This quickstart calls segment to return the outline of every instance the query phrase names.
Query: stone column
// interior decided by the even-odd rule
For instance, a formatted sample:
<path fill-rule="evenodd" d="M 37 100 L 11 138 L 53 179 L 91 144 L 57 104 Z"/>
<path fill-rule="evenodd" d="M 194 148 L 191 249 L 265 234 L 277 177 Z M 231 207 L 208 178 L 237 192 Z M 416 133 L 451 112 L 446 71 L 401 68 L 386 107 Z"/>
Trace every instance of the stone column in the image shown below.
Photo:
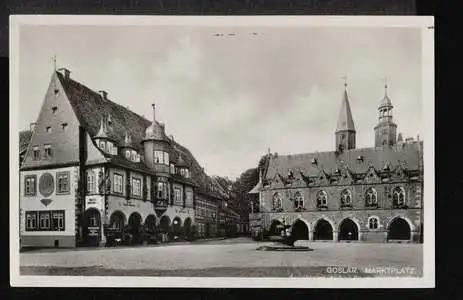
<path fill-rule="evenodd" d="M 358 241 L 363 241 L 363 236 L 364 232 L 362 231 L 358 231 Z"/>
<path fill-rule="evenodd" d="M 411 231 L 411 242 L 417 242 L 421 239 L 418 237 L 420 236 L 420 232 L 418 231 Z"/>
<path fill-rule="evenodd" d="M 101 238 L 99 242 L 99 245 L 100 247 L 104 247 L 106 244 L 106 238 L 104 230 L 104 224 L 106 220 L 105 216 L 104 211 L 100 211 L 101 215 L 100 220 L 100 228 Z"/>
<path fill-rule="evenodd" d="M 333 231 L 333 240 L 334 242 L 338 242 L 338 231 Z"/>
<path fill-rule="evenodd" d="M 313 241 L 314 233 L 314 232 L 309 230 L 309 241 Z"/>

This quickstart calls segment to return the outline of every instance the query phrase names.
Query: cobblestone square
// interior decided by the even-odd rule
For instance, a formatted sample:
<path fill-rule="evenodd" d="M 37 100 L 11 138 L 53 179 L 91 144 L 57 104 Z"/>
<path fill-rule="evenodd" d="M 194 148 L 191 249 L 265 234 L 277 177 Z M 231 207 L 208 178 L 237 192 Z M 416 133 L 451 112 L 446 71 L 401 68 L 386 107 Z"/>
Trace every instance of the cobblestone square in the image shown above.
<path fill-rule="evenodd" d="M 299 241 L 298 245 L 308 245 L 313 251 L 304 252 L 256 251 L 256 247 L 272 244 L 257 242 L 244 238 L 237 238 L 218 241 L 135 247 L 94 249 L 62 250 L 41 250 L 22 253 L 20 259 L 21 275 L 63 275 L 150 276 L 264 277 L 355 277 L 388 276 L 392 277 L 403 276 L 422 276 L 422 244 L 395 244 L 313 242 Z"/>

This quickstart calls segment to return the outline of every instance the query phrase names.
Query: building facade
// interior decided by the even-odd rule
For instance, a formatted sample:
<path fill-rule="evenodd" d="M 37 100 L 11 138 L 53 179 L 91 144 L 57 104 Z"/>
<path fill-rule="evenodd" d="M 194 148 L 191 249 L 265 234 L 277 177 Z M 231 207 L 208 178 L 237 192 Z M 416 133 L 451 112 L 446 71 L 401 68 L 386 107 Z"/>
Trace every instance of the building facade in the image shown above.
<path fill-rule="evenodd" d="M 167 136 L 164 125 L 156 120 L 154 103 L 152 110 L 152 120 L 148 120 L 109 99 L 105 91 L 96 92 L 71 78 L 69 69 L 62 69 L 54 72 L 34 128 L 29 132 L 20 132 L 20 234 L 21 246 L 56 247 L 74 247 L 80 245 L 105 245 L 109 238 L 129 233 L 134 244 L 142 241 L 144 232 L 160 232 L 172 237 L 186 237 L 196 233 L 198 225 L 210 223 L 212 236 L 217 230 L 217 218 L 212 218 L 211 210 L 217 217 L 218 203 L 222 202 L 224 192 L 204 171 L 189 150 Z M 206 223 L 198 213 L 202 207 L 207 207 L 210 218 Z"/>
<path fill-rule="evenodd" d="M 374 128 L 375 136 L 375 147 L 356 149 L 356 131 L 346 89 L 344 93 L 341 108 L 335 133 L 335 151 L 290 155 L 267 154 L 264 166 L 260 170 L 259 184 L 250 192 L 258 196 L 258 211 L 250 214 L 250 229 L 254 236 L 280 235 L 284 228 L 290 226 L 290 234 L 298 239 L 317 240 L 381 242 L 396 241 L 421 242 L 423 237 L 423 142 L 419 140 L 407 139 L 403 142 L 402 135 L 396 136 L 397 125 L 393 122 L 392 102 L 387 94 L 387 85 L 386 92 L 378 108 L 378 125 Z"/>

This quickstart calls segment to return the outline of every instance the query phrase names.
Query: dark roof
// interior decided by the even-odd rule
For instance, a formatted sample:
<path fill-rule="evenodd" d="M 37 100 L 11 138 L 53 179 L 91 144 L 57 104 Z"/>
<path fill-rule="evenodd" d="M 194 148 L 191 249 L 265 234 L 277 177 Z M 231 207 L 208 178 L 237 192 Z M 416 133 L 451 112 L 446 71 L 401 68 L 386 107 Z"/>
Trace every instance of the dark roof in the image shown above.
<path fill-rule="evenodd" d="M 30 130 L 26 130 L 19 132 L 19 149 L 21 153 L 24 150 L 26 150 L 32 136 L 32 131 Z"/>
<path fill-rule="evenodd" d="M 345 90 L 343 96 L 341 107 L 338 119 L 336 131 L 342 131 L 346 130 L 355 131 L 355 127 L 349 102 L 348 96 L 347 94 L 347 90 Z"/>
<path fill-rule="evenodd" d="M 57 75 L 63 87 L 77 117 L 80 123 L 88 132 L 92 137 L 96 135 L 100 128 L 100 122 L 103 117 L 106 119 L 110 114 L 112 122 L 111 128 L 112 136 L 120 146 L 124 145 L 126 133 L 130 135 L 132 145 L 136 147 L 141 155 L 143 155 L 143 147 L 141 143 L 145 135 L 145 131 L 152 123 L 152 122 L 124 107 L 108 99 L 103 99 L 101 95 L 71 78 L 67 78 L 57 71 Z M 221 194 L 215 191 L 220 188 L 203 170 L 192 154 L 188 149 L 176 142 L 166 137 L 165 140 L 174 146 L 175 151 L 172 151 L 173 159 L 176 160 L 179 152 L 186 165 L 190 168 L 191 180 L 198 188 L 199 192 L 221 199 Z M 143 171 L 151 172 L 143 162 L 139 163 L 135 163 L 128 160 L 121 156 L 104 155 L 109 158 L 115 164 Z M 163 126 L 157 122 L 157 128 Z"/>
<path fill-rule="evenodd" d="M 387 163 L 390 169 L 394 169 L 400 165 L 408 170 L 421 170 L 422 163 L 418 158 L 423 156 L 419 154 L 420 148 L 422 149 L 422 141 L 419 142 L 403 143 L 389 147 L 381 147 L 346 150 L 341 153 L 333 152 L 321 152 L 304 154 L 271 156 L 265 178 L 272 179 L 277 175 L 286 176 L 290 170 L 295 173 L 300 171 L 306 176 L 318 176 L 322 170 L 327 174 L 331 174 L 337 169 L 345 167 L 354 174 L 365 174 L 371 165 L 377 170 L 382 170 Z"/>

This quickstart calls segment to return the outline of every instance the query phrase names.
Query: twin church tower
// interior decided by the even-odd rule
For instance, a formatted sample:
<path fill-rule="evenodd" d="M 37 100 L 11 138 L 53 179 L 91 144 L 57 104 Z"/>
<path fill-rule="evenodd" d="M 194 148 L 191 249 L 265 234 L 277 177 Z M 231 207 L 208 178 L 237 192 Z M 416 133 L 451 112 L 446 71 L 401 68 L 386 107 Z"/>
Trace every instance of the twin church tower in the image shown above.
<path fill-rule="evenodd" d="M 347 82 L 344 85 L 344 91 L 341 108 L 337 124 L 335 135 L 335 140 L 336 150 L 339 151 L 355 149 L 356 145 L 356 131 L 352 115 L 347 92 Z M 378 124 L 374 127 L 375 133 L 375 147 L 392 146 L 397 143 L 397 138 L 396 133 L 397 125 L 393 122 L 392 111 L 393 105 L 387 93 L 388 87 L 386 83 L 385 88 L 385 94 L 378 108 L 379 116 Z"/>

